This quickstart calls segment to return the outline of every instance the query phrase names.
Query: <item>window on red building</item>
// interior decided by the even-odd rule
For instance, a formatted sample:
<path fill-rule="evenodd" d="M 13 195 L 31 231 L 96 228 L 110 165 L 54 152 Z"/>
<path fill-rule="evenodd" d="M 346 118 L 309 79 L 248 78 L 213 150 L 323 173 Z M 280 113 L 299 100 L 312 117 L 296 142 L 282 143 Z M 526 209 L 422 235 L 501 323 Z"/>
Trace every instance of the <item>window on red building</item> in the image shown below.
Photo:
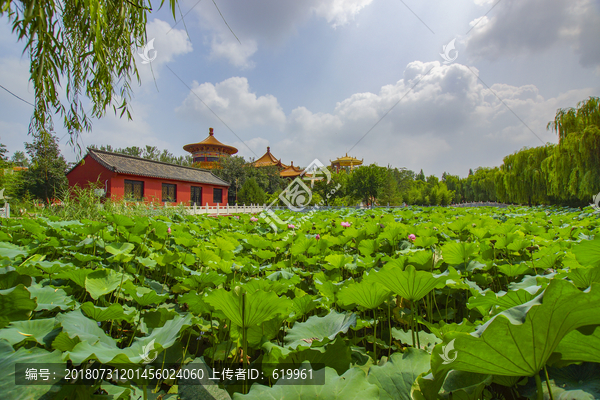
<path fill-rule="evenodd" d="M 177 201 L 176 192 L 176 185 L 174 184 L 169 184 L 163 183 L 162 186 L 162 202 L 175 202 Z"/>
<path fill-rule="evenodd" d="M 224 190 L 215 188 L 214 190 L 213 188 L 213 203 L 215 203 L 222 204 L 223 192 L 223 191 Z"/>
<path fill-rule="evenodd" d="M 130 200 L 141 201 L 144 196 L 144 181 L 124 180 L 124 199 Z"/>

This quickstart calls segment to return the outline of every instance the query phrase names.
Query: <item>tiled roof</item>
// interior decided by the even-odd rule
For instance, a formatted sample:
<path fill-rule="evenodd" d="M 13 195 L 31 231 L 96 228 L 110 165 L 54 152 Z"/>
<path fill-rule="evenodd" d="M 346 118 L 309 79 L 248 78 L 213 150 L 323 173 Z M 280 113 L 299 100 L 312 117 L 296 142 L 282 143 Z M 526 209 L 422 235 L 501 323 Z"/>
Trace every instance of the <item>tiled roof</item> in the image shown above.
<path fill-rule="evenodd" d="M 165 179 L 225 186 L 230 186 L 230 184 L 215 176 L 212 172 L 198 168 L 188 167 L 145 159 L 137 157 L 88 148 L 88 154 L 105 168 L 118 173 Z"/>
<path fill-rule="evenodd" d="M 299 176 L 302 172 L 302 170 L 298 167 L 293 165 L 293 161 L 292 161 L 290 166 L 289 166 L 280 172 L 280 176 L 283 177 L 294 177 Z"/>
<path fill-rule="evenodd" d="M 271 166 L 278 166 L 283 168 L 287 168 L 288 166 L 282 163 L 273 156 L 270 151 L 270 147 L 267 147 L 267 151 L 264 155 L 254 162 L 254 166 L 256 167 Z"/>
<path fill-rule="evenodd" d="M 238 151 L 235 147 L 226 145 L 222 143 L 214 137 L 214 133 L 213 128 L 209 128 L 209 136 L 202 141 L 198 143 L 188 144 L 182 147 L 185 150 L 191 152 L 197 151 L 200 147 L 213 147 L 218 148 L 222 151 L 229 154 L 234 154 L 238 152 Z"/>

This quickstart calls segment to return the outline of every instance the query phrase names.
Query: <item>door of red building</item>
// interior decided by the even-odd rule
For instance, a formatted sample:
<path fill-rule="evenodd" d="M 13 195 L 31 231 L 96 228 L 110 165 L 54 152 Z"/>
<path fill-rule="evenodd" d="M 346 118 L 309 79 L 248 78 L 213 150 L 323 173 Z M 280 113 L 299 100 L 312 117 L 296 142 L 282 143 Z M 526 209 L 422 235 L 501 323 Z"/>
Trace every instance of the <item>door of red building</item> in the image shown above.
<path fill-rule="evenodd" d="M 191 188 L 191 201 L 192 205 L 196 205 L 201 206 L 202 204 L 202 188 L 193 186 Z"/>

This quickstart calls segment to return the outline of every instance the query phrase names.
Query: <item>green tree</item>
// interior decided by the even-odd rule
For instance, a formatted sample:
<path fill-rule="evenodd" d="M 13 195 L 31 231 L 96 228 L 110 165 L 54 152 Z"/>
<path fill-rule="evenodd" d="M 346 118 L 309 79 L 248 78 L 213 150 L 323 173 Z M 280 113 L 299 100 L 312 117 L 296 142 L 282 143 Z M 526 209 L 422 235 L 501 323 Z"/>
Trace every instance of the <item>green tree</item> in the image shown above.
<path fill-rule="evenodd" d="M 356 169 L 351 173 L 349 181 L 349 191 L 353 197 L 361 200 L 367 205 L 371 205 L 374 200 L 378 198 L 384 186 L 387 173 L 387 169 L 376 165 L 375 163 L 371 165 L 365 166 Z"/>
<path fill-rule="evenodd" d="M 67 164 L 58 147 L 58 140 L 56 136 L 49 134 L 35 136 L 33 144 L 25 143 L 26 150 L 31 160 L 31 165 L 25 173 L 23 177 L 25 186 L 28 192 L 34 197 L 48 203 L 64 191 L 68 185 L 66 176 L 67 168 Z"/>
<path fill-rule="evenodd" d="M 52 115 L 60 114 L 70 135 L 70 143 L 74 145 L 79 132 L 91 129 L 90 117 L 101 118 L 105 113 L 106 109 L 110 107 L 131 119 L 128 103 L 132 96 L 131 81 L 133 77 L 139 79 L 132 46 L 142 47 L 146 42 L 146 22 L 152 9 L 148 1 L 124 0 L 113 1 L 101 0 L 82 1 L 70 0 L 61 1 L 0 0 L 0 15 L 7 16 L 18 39 L 24 43 L 24 52 L 30 55 L 30 76 L 35 98 L 35 106 L 29 132 L 45 134 L 47 127 L 52 128 Z M 175 20 L 176 0 L 168 0 Z M 89 116 L 84 110 L 88 108 L 85 97 L 92 101 L 92 108 Z M 65 99 L 61 94 L 65 88 Z"/>
<path fill-rule="evenodd" d="M 248 178 L 244 183 L 241 189 L 238 194 L 238 203 L 243 204 L 265 204 L 266 200 L 265 192 L 260 188 L 258 184 L 254 178 Z"/>
<path fill-rule="evenodd" d="M 17 166 L 23 167 L 27 167 L 30 163 L 29 160 L 23 151 L 15 151 L 10 161 Z"/>
<path fill-rule="evenodd" d="M 555 116 L 555 119 L 547 124 L 547 129 L 556 132 L 559 137 L 559 143 L 563 141 L 569 134 L 577 132 L 581 133 L 588 127 L 593 125 L 600 128 L 600 97 L 591 97 L 588 99 L 577 103 L 577 108 L 570 108 L 558 109 Z"/>
<path fill-rule="evenodd" d="M 402 204 L 402 196 L 399 191 L 399 187 L 398 182 L 395 177 L 394 170 L 388 167 L 384 174 L 386 174 L 383 186 L 379 195 L 378 200 L 379 204 L 383 205 L 387 205 L 396 206 Z"/>

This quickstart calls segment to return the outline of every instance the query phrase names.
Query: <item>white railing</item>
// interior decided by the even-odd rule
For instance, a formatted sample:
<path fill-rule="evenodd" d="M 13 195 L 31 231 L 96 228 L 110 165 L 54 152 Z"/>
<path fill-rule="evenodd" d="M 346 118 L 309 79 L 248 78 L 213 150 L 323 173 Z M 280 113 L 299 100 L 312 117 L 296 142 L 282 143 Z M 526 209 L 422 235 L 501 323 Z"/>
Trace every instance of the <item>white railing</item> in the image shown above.
<path fill-rule="evenodd" d="M 5 203 L 3 208 L 0 208 L 0 218 L 10 218 L 10 207 L 9 203 Z"/>
<path fill-rule="evenodd" d="M 195 204 L 193 206 L 189 206 L 185 207 L 191 215 L 218 215 L 241 214 L 250 214 L 259 213 L 267 208 L 266 204 L 260 205 L 256 204 L 246 205 L 228 205 L 230 204 L 223 205 L 209 206 L 208 203 L 204 206 L 199 206 Z"/>

